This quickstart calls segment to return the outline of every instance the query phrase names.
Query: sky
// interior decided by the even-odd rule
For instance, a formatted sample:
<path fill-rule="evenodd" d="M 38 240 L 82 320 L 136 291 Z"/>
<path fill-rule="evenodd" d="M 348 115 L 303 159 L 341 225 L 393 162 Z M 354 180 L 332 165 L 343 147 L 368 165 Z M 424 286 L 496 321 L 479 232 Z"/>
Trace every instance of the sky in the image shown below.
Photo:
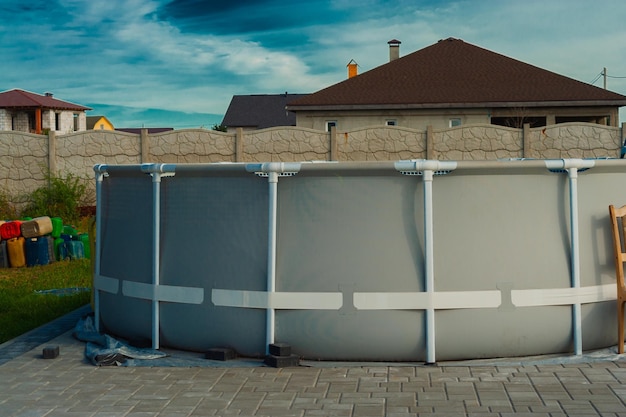
<path fill-rule="evenodd" d="M 41 94 L 51 92 L 56 98 L 94 108 L 87 115 L 104 115 L 117 127 L 142 127 L 207 128 L 220 123 L 233 95 L 296 93 L 311 93 L 344 80 L 347 76 L 346 64 L 353 59 L 362 73 L 389 61 L 388 40 L 401 40 L 400 56 L 404 56 L 446 38 L 452 37 L 571 78 L 603 87 L 602 71 L 606 68 L 607 89 L 626 95 L 626 0 L 594 2 L 587 0 L 310 0 L 296 1 L 260 0 L 29 0 L 1 0 L 0 5 L 0 91 L 18 88 Z M 621 122 L 626 122 L 626 111 L 620 111 Z"/>

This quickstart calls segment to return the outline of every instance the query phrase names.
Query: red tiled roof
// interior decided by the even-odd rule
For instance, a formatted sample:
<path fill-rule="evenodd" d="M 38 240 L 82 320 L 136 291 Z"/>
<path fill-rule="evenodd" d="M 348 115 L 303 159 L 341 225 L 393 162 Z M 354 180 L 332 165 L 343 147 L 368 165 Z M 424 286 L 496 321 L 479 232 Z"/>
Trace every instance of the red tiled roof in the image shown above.
<path fill-rule="evenodd" d="M 473 45 L 457 39 L 449 38 L 307 96 L 289 104 L 288 110 L 319 109 L 418 108 L 467 107 L 492 107 L 581 106 L 626 106 L 626 96 L 596 87 L 531 65 Z"/>
<path fill-rule="evenodd" d="M 18 89 L 14 89 L 0 93 L 0 108 L 42 108 L 60 110 L 73 110 L 82 111 L 91 110 L 91 108 L 60 100 L 53 98 L 52 95 L 42 95 Z"/>

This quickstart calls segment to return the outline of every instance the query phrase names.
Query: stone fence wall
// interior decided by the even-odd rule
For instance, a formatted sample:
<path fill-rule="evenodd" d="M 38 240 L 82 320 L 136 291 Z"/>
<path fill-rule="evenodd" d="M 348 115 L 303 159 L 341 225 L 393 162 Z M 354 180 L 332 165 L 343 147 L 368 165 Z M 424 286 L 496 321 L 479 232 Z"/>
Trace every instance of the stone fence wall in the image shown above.
<path fill-rule="evenodd" d="M 309 161 L 313 160 L 370 161 L 412 159 L 464 160 L 487 160 L 517 158 L 551 159 L 570 158 L 618 158 L 626 130 L 626 122 L 620 128 L 584 123 L 566 123 L 545 127 L 516 129 L 490 125 L 470 125 L 438 130 L 430 128 L 424 131 L 392 126 L 367 128 L 346 132 L 336 131 L 326 132 L 303 128 L 283 127 L 229 133 L 200 129 L 171 131 L 150 135 L 144 129 L 140 135 L 114 131 L 98 130 L 59 135 L 52 132 L 47 136 L 11 131 L 0 131 L 0 189 L 13 196 L 27 193 L 45 184 L 45 170 L 61 175 L 72 174 L 91 179 L 94 175 L 92 167 L 96 164 L 185 163 L 232 162 Z"/>

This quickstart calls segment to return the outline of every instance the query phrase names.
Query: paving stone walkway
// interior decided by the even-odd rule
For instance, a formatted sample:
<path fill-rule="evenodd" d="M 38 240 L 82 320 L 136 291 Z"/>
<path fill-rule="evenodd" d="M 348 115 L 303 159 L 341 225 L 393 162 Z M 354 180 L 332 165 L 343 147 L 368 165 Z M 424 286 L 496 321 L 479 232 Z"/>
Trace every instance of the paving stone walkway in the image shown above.
<path fill-rule="evenodd" d="M 303 362 L 304 366 L 278 369 L 262 366 L 237 367 L 236 363 L 221 367 L 96 367 L 84 360 L 84 346 L 67 331 L 52 339 L 31 341 L 38 344 L 19 354 L 6 359 L 11 343 L 0 345 L 0 416 L 18 416 L 57 417 L 66 416 L 131 417 L 164 416 L 174 417 L 207 416 L 506 416 L 626 416 L 626 359 L 575 363 L 523 364 L 516 365 L 478 362 L 432 366 L 401 364 L 319 364 Z M 54 359 L 42 359 L 43 348 L 52 345 L 60 347 L 60 356 Z M 57 323 L 57 332 L 64 327 Z"/>

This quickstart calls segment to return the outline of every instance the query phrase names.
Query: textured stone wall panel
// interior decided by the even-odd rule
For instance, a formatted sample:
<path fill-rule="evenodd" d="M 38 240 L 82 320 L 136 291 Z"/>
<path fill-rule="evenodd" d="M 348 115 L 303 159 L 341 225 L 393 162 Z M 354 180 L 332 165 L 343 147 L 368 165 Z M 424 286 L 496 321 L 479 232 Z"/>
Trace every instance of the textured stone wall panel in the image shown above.
<path fill-rule="evenodd" d="M 520 129 L 516 129 L 490 125 L 475 125 L 471 126 L 462 126 L 434 131 L 434 152 L 437 159 L 444 160 L 486 160 L 518 158 L 522 157 L 522 151 L 523 133 Z"/>
<path fill-rule="evenodd" d="M 56 164 L 58 173 L 70 173 L 80 176 L 88 175 L 89 177 L 93 176 L 93 166 L 97 164 L 140 164 L 140 147 L 139 136 L 122 132 L 99 130 L 73 133 L 68 135 L 56 135 L 56 147 L 57 159 Z"/>
<path fill-rule="evenodd" d="M 527 149 L 523 149 L 523 130 L 489 125 L 471 125 L 432 131 L 433 157 L 442 160 L 482 160 L 520 158 L 556 159 L 567 158 L 618 158 L 623 136 L 620 128 L 580 123 L 568 123 L 539 128 L 528 129 Z M 84 178 L 94 178 L 93 165 L 98 164 L 137 164 L 143 162 L 168 163 L 236 162 L 236 134 L 200 129 L 191 129 L 149 135 L 147 147 L 149 155 L 147 161 L 141 161 L 141 135 L 114 131 L 88 131 L 56 136 L 56 172 L 63 175 L 71 173 Z M 243 132 L 242 138 L 240 162 L 250 162 L 330 160 L 331 137 L 328 132 L 296 127 L 282 127 Z M 341 161 L 367 161 L 421 159 L 426 158 L 426 132 L 396 126 L 367 128 L 349 132 L 336 132 L 337 159 Z M 43 185 L 45 172 L 48 167 L 48 137 L 15 131 L 0 131 L 0 187 L 12 195 L 25 194 Z"/>
<path fill-rule="evenodd" d="M 151 135 L 149 141 L 150 155 L 150 162 L 159 163 L 200 163 L 223 162 L 235 162 L 235 135 L 233 134 L 209 130 L 197 129 L 189 129 L 187 130 L 177 130 Z"/>
<path fill-rule="evenodd" d="M 416 130 L 398 127 L 372 127 L 349 132 L 341 132 L 337 134 L 338 154 L 339 161 L 372 161 L 389 160 L 412 159 L 421 159 L 425 158 L 426 152 L 426 146 L 425 133 Z"/>
<path fill-rule="evenodd" d="M 48 143 L 47 136 L 35 135 L 29 133 L 8 131 L 0 133 L 0 189 L 14 196 L 24 195 L 43 185 L 46 172 L 48 168 Z"/>
<path fill-rule="evenodd" d="M 543 128 L 530 129 L 531 143 L 535 157 L 542 159 L 581 158 L 614 158 L 619 157 L 619 150 L 621 146 L 620 128 L 600 125 L 571 123 L 554 125 Z"/>
<path fill-rule="evenodd" d="M 245 131 L 243 137 L 243 159 L 247 162 L 287 162 L 321 160 L 329 160 L 330 151 L 329 134 L 311 129 L 299 128 L 282 127 L 278 128 L 271 128 L 254 131 Z"/>

